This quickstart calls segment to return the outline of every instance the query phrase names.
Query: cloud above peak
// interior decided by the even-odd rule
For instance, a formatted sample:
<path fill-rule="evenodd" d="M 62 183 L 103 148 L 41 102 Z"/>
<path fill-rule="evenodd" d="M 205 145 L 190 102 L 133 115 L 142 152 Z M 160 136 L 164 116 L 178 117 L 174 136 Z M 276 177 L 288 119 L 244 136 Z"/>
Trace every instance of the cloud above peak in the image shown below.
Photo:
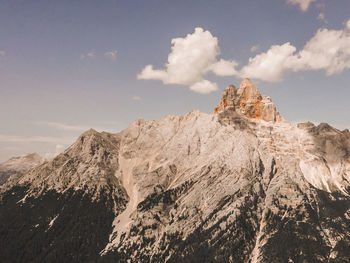
<path fill-rule="evenodd" d="M 238 63 L 234 60 L 217 59 L 221 52 L 218 45 L 218 39 L 209 32 L 197 27 L 194 32 L 183 38 L 176 38 L 171 41 L 172 47 L 166 64 L 164 69 L 154 69 L 152 65 L 147 65 L 137 76 L 138 79 L 153 80 L 160 80 L 165 84 L 175 84 L 187 86 L 193 91 L 198 93 L 207 94 L 212 92 L 218 89 L 217 84 L 205 79 L 206 74 L 213 73 L 217 76 L 234 76 L 242 78 L 246 77 L 260 80 L 268 82 L 275 82 L 282 81 L 285 75 L 290 72 L 324 70 L 327 75 L 339 74 L 345 70 L 350 68 L 350 19 L 345 24 L 344 28 L 340 30 L 334 30 L 323 28 L 319 29 L 311 39 L 307 41 L 304 47 L 299 50 L 289 42 L 279 45 L 273 45 L 266 51 L 249 58 L 248 63 L 244 66 L 238 69 Z"/>
<path fill-rule="evenodd" d="M 282 45 L 274 45 L 270 47 L 268 51 L 257 55 L 249 60 L 248 64 L 241 69 L 239 75 L 271 82 L 277 82 L 283 80 L 284 75 L 290 72 L 306 71 L 325 70 L 327 75 L 339 74 L 345 70 L 350 68 L 350 19 L 346 24 L 345 28 L 341 30 L 332 30 L 324 28 L 319 29 L 316 33 L 306 44 L 301 50 L 297 51 L 296 47 L 288 42 Z"/>
<path fill-rule="evenodd" d="M 310 6 L 312 2 L 316 2 L 318 0 L 286 0 L 287 3 L 293 5 L 299 5 L 300 10 L 304 12 L 306 12 Z"/>
<path fill-rule="evenodd" d="M 218 44 L 218 39 L 209 32 L 197 26 L 192 34 L 188 34 L 185 38 L 174 38 L 171 42 L 172 45 L 170 54 L 168 56 L 168 61 L 165 65 L 165 69 L 154 69 L 152 65 L 147 65 L 137 77 L 139 79 L 151 79 L 160 80 L 165 84 L 176 84 L 189 86 L 192 91 L 204 94 L 212 92 L 218 89 L 216 84 L 204 79 L 205 75 L 210 72 L 220 76 L 232 75 L 236 73 L 235 66 L 238 64 L 234 61 L 218 60 L 217 57 L 221 53 Z"/>
<path fill-rule="evenodd" d="M 271 46 L 267 52 L 259 54 L 252 58 L 249 58 L 248 64 L 242 68 L 239 75 L 270 82 L 277 82 L 282 80 L 285 72 L 284 72 L 288 65 L 288 59 L 297 49 L 288 42 L 282 45 L 275 45 Z"/>

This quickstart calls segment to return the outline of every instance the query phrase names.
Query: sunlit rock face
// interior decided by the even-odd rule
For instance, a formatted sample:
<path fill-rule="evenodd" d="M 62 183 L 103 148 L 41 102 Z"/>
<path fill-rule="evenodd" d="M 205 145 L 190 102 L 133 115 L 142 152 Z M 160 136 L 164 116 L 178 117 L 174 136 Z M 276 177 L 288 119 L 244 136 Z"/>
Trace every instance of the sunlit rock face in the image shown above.
<path fill-rule="evenodd" d="M 23 175 L 11 177 L 0 189 L 0 253 L 6 262 L 248 262 L 350 262 L 350 176 L 349 171 L 350 135 L 348 130 L 340 131 L 326 124 L 315 125 L 311 123 L 300 124 L 296 127 L 281 117 L 268 97 L 262 96 L 258 90 L 249 80 L 245 78 L 238 89 L 231 85 L 224 91 L 222 99 L 212 115 L 195 111 L 182 115 L 170 115 L 156 121 L 137 120 L 119 134 L 101 133 L 90 130 L 81 135 L 72 146 L 52 160 L 38 166 Z"/>
<path fill-rule="evenodd" d="M 269 96 L 262 96 L 258 89 L 255 86 L 249 79 L 244 79 L 237 90 L 235 86 L 231 85 L 226 88 L 223 93 L 222 98 L 218 106 L 214 110 L 214 114 L 222 112 L 229 109 L 236 111 L 240 115 L 253 119 L 259 119 L 267 121 L 279 121 L 281 118 Z"/>
<path fill-rule="evenodd" d="M 34 152 L 26 155 L 17 157 L 10 158 L 10 159 L 0 164 L 0 185 L 4 184 L 8 179 L 11 175 L 18 174 L 22 174 L 27 172 L 34 167 L 44 162 L 46 160 Z"/>

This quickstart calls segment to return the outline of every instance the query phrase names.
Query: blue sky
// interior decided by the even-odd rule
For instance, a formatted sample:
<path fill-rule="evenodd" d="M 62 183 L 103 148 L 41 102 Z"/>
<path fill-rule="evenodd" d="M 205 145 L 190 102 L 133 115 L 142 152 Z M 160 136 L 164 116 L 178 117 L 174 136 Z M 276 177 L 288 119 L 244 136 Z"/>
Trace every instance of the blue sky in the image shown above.
<path fill-rule="evenodd" d="M 293 122 L 310 120 L 316 122 L 327 122 L 340 129 L 350 128 L 350 90 L 349 31 L 346 23 L 350 18 L 350 0 L 277 0 L 167 1 L 163 0 L 135 1 L 14 1 L 0 1 L 0 161 L 29 152 L 35 152 L 48 157 L 63 150 L 85 130 L 91 127 L 96 129 L 117 132 L 125 128 L 135 119 L 142 118 L 149 120 L 158 119 L 168 114 L 183 114 L 195 108 L 210 114 L 220 99 L 222 90 L 229 84 L 238 85 L 243 75 L 248 74 L 262 93 L 270 96 L 285 119 Z M 197 26 L 217 41 L 216 48 L 220 48 L 220 54 L 214 54 L 211 58 L 238 63 L 225 77 L 208 71 L 202 72 L 201 78 L 185 84 L 169 73 L 163 79 L 136 79 L 145 66 L 151 64 L 154 69 L 166 70 L 172 39 L 195 36 Z M 326 34 L 341 32 L 340 41 L 333 39 L 343 57 L 322 66 L 322 56 L 324 50 L 315 51 L 319 39 L 312 40 L 322 28 L 328 30 L 325 35 L 326 40 L 332 38 Z M 217 90 L 212 89 L 206 94 L 191 91 L 189 87 L 203 79 L 216 84 Z M 274 45 L 279 47 L 273 55 L 280 56 L 279 52 L 286 52 L 283 64 L 263 55 L 268 53 Z M 268 59 L 272 60 L 272 68 L 282 70 L 267 75 L 260 67 Z M 263 54 L 254 64 L 249 64 L 249 59 Z M 310 42 L 311 47 L 308 51 L 305 45 Z"/>

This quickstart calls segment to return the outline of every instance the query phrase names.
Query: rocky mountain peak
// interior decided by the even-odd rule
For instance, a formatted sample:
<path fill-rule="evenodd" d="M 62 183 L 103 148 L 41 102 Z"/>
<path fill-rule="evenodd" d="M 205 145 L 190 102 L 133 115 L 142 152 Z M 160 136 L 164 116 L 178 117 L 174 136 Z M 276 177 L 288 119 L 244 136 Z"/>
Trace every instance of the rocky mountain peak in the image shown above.
<path fill-rule="evenodd" d="M 237 97 L 237 90 L 235 86 L 234 85 L 230 85 L 223 91 L 222 96 L 222 98 L 219 104 L 214 110 L 214 114 L 215 114 L 230 108 L 234 110 L 235 108 L 235 103 L 234 101 Z"/>
<path fill-rule="evenodd" d="M 39 165 L 45 161 L 45 159 L 36 153 L 31 153 L 24 155 L 10 158 L 10 159 L 0 164 L 0 170 L 11 170 L 21 172 L 27 171 L 35 166 Z"/>
<path fill-rule="evenodd" d="M 135 121 L 126 129 L 117 134 L 88 130 L 62 153 L 25 173 L 12 175 L 0 188 L 0 234 L 0 246 L 1 262 L 93 262 L 99 263 L 114 262 L 224 262 L 258 262 L 262 263 L 279 262 L 350 262 L 350 131 L 340 131 L 323 122 L 317 126 L 310 122 L 295 126 L 281 118 L 269 97 L 262 95 L 250 80 L 244 79 L 237 89 L 233 84 L 224 90 L 222 98 L 213 115 L 194 110 L 184 115 L 169 115 L 159 120 L 148 121 L 141 119 Z"/>
<path fill-rule="evenodd" d="M 237 91 L 237 95 L 243 99 L 250 100 L 261 101 L 262 97 L 260 92 L 252 82 L 247 78 L 245 78 L 240 84 L 238 89 Z"/>
<path fill-rule="evenodd" d="M 4 163 L 8 163 L 22 162 L 26 161 L 29 162 L 33 161 L 39 163 L 43 161 L 43 159 L 39 154 L 35 153 L 31 153 L 24 155 L 10 158 L 9 160 Z"/>
<path fill-rule="evenodd" d="M 237 89 L 232 85 L 228 86 L 224 91 L 221 100 L 219 104 L 214 110 L 214 115 L 225 111 L 229 109 L 234 111 L 240 115 L 246 117 L 250 119 L 259 119 L 267 121 L 278 121 L 282 119 L 271 100 L 269 96 L 262 96 L 260 92 L 254 84 L 246 77 L 240 84 L 239 88 Z"/>
<path fill-rule="evenodd" d="M 0 185 L 4 184 L 12 174 L 19 174 L 27 172 L 34 167 L 39 165 L 43 163 L 45 159 L 36 153 L 29 153 L 29 154 L 21 156 L 15 157 L 13 157 L 6 161 L 0 164 Z"/>

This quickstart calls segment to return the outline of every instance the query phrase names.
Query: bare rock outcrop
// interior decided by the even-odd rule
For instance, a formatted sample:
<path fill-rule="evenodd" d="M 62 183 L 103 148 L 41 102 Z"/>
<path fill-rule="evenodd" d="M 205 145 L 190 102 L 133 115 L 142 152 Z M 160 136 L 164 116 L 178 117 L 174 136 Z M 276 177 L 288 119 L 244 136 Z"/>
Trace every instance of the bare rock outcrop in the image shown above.
<path fill-rule="evenodd" d="M 266 96 L 262 96 L 260 92 L 250 80 L 246 78 L 241 83 L 238 89 L 233 85 L 228 86 L 223 92 L 222 98 L 218 106 L 214 110 L 214 114 L 217 114 L 226 110 L 234 110 L 239 114 L 248 118 L 255 119 L 259 119 L 267 121 L 273 121 L 273 122 L 281 120 L 281 117 L 276 109 L 275 105 L 271 101 L 270 97 Z"/>
<path fill-rule="evenodd" d="M 249 80 L 245 78 L 238 89 L 231 85 L 225 90 L 221 101 L 212 115 L 193 110 L 185 115 L 170 115 L 156 121 L 136 120 L 126 129 L 117 134 L 103 133 L 90 130 L 81 135 L 73 145 L 60 155 L 25 174 L 8 180 L 0 189 L 0 252 L 4 262 L 114 262 L 238 262 L 246 263 L 315 262 L 333 263 L 350 261 L 350 132 L 340 131 L 326 124 L 315 125 L 311 123 L 300 124 L 296 127 L 282 118 L 268 97 L 262 96 L 259 91 Z"/>
<path fill-rule="evenodd" d="M 38 153 L 31 153 L 29 154 L 17 157 L 13 157 L 6 161 L 0 164 L 0 185 L 4 184 L 12 174 L 22 174 L 29 171 L 31 169 L 38 165 L 39 165 L 45 161 L 45 159 L 37 154 Z"/>

